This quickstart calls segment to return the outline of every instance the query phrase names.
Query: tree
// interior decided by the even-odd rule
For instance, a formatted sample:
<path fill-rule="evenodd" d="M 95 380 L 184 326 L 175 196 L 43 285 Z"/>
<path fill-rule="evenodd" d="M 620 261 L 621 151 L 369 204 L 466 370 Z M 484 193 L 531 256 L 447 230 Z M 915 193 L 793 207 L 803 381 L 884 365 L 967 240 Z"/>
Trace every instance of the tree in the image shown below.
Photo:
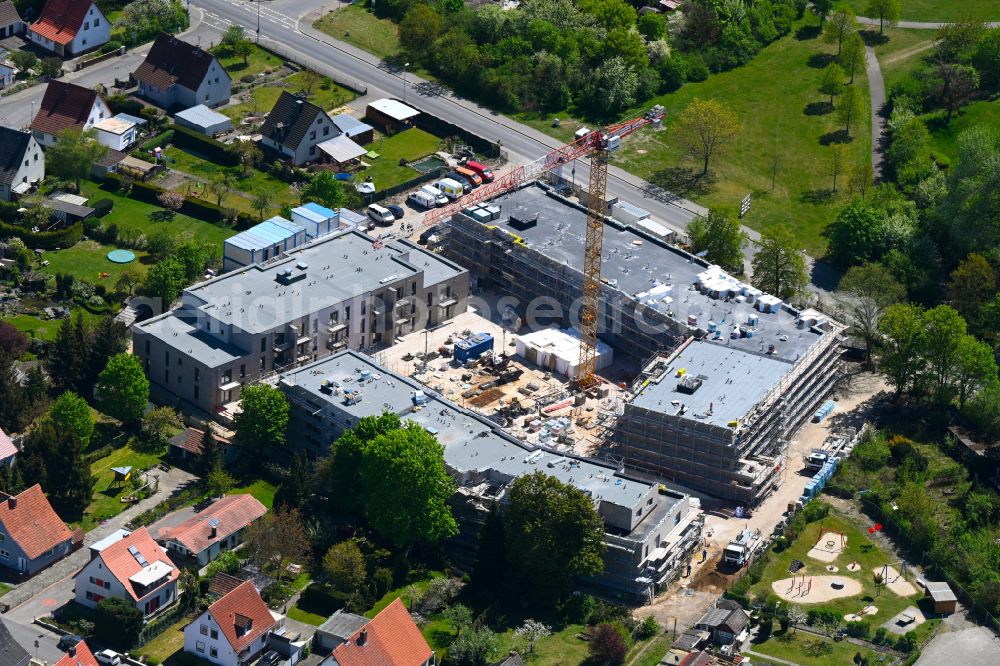
<path fill-rule="evenodd" d="M 274 447 L 282 447 L 285 443 L 286 429 L 288 421 L 289 403 L 282 392 L 267 384 L 258 384 L 245 387 L 242 392 L 240 413 L 234 417 L 235 443 L 245 448 L 249 455 Z"/>
<path fill-rule="evenodd" d="M 321 462 L 318 474 L 326 494 L 337 508 L 344 511 L 358 513 L 363 512 L 363 502 L 360 492 L 344 492 L 344 489 L 355 489 L 358 485 L 361 464 L 365 443 L 382 434 L 399 429 L 401 422 L 399 416 L 391 412 L 384 412 L 378 416 L 369 416 L 361 418 L 355 427 L 346 431 L 334 442 L 329 455 Z"/>
<path fill-rule="evenodd" d="M 211 497 L 222 497 L 228 493 L 236 484 L 235 480 L 224 468 L 221 464 L 217 464 L 208 474 L 205 478 L 204 483 L 207 494 Z"/>
<path fill-rule="evenodd" d="M 603 623 L 598 625 L 589 642 L 589 653 L 595 663 L 604 664 L 621 664 L 624 660 L 628 650 L 628 644 L 627 639 L 622 628 L 609 623 Z"/>
<path fill-rule="evenodd" d="M 860 199 L 854 199 L 838 213 L 837 218 L 827 231 L 829 239 L 829 255 L 831 260 L 838 265 L 846 267 L 878 260 L 885 251 L 885 215 L 882 211 Z"/>
<path fill-rule="evenodd" d="M 183 205 L 185 200 L 184 195 L 173 191 L 167 190 L 158 194 L 157 199 L 163 209 L 167 219 L 172 219 Z"/>
<path fill-rule="evenodd" d="M 72 391 L 66 391 L 59 396 L 49 409 L 49 417 L 58 430 L 71 433 L 79 439 L 82 445 L 86 448 L 94 431 L 94 419 L 90 408 L 85 400 Z"/>
<path fill-rule="evenodd" d="M 872 166 L 870 161 L 866 160 L 861 164 L 857 165 L 850 169 L 848 184 L 848 188 L 851 194 L 857 195 L 864 201 L 867 191 L 872 187 L 874 175 Z"/>
<path fill-rule="evenodd" d="M 350 195 L 343 183 L 337 180 L 330 171 L 320 171 L 310 180 L 302 190 L 302 199 L 314 201 L 328 208 L 335 210 L 349 205 Z"/>
<path fill-rule="evenodd" d="M 604 116 L 614 116 L 635 103 L 639 85 L 639 79 L 635 68 L 627 62 L 625 58 L 616 55 L 605 60 L 598 69 L 593 78 L 593 88 L 590 103 L 598 113 Z"/>
<path fill-rule="evenodd" d="M 442 612 L 442 616 L 450 622 L 455 627 L 456 631 L 459 635 L 465 630 L 472 626 L 473 619 L 472 610 L 464 604 L 458 603 L 446 607 Z"/>
<path fill-rule="evenodd" d="M 792 633 L 795 634 L 797 630 L 797 626 L 804 623 L 807 619 L 806 614 L 800 607 L 794 606 L 789 608 L 787 616 L 792 628 Z"/>
<path fill-rule="evenodd" d="M 676 134 L 680 143 L 692 154 L 702 160 L 703 166 L 702 175 L 707 174 L 711 157 L 724 148 L 738 137 L 742 130 L 737 116 L 732 110 L 715 100 L 702 100 L 696 97 L 681 114 L 676 130 Z"/>
<path fill-rule="evenodd" d="M 838 288 L 843 297 L 842 304 L 853 332 L 864 340 L 866 351 L 866 363 L 871 361 L 873 348 L 879 337 L 879 323 L 888 307 L 901 301 L 905 295 L 905 289 L 885 267 L 877 263 L 870 263 L 860 266 L 854 266 L 845 273 Z"/>
<path fill-rule="evenodd" d="M 946 305 L 940 305 L 926 311 L 923 316 L 924 332 L 921 341 L 921 356 L 927 367 L 921 378 L 933 400 L 940 405 L 948 405 L 955 395 L 956 372 L 959 356 L 959 344 L 966 335 L 966 323 L 956 310 Z"/>
<path fill-rule="evenodd" d="M 820 26 L 821 32 L 824 28 L 825 20 L 829 16 L 834 4 L 834 0 L 815 0 L 811 4 L 813 13 L 820 18 Z"/>
<path fill-rule="evenodd" d="M 253 141 L 241 141 L 237 140 L 232 143 L 228 149 L 231 153 L 235 155 L 241 166 L 241 172 L 243 176 L 248 175 L 251 169 L 257 166 L 263 158 L 263 153 Z"/>
<path fill-rule="evenodd" d="M 99 375 L 95 389 L 97 402 L 102 411 L 128 424 L 139 422 L 149 401 L 149 382 L 137 357 L 123 352 L 110 358 L 105 368 Z"/>
<path fill-rule="evenodd" d="M 965 335 L 958 340 L 955 374 L 955 381 L 960 409 L 964 409 L 967 401 L 992 380 L 996 380 L 998 371 L 996 362 L 992 348 L 987 343 L 977 340 L 973 335 Z"/>
<path fill-rule="evenodd" d="M 127 265 L 120 275 L 115 284 L 115 289 L 119 292 L 124 292 L 131 296 L 135 287 L 142 283 L 142 274 L 135 268 Z"/>
<path fill-rule="evenodd" d="M 327 583 L 336 590 L 348 594 L 356 592 L 364 585 L 367 573 L 366 562 L 362 552 L 355 540 L 348 540 L 333 545 L 325 554 L 322 561 L 323 570 L 327 578 Z"/>
<path fill-rule="evenodd" d="M 956 268 L 951 274 L 951 280 L 948 286 L 948 294 L 951 305 L 968 321 L 977 321 L 982 307 L 997 288 L 997 280 L 995 271 L 985 257 L 978 253 L 970 253 Z"/>
<path fill-rule="evenodd" d="M 931 85 L 932 94 L 946 111 L 946 122 L 950 122 L 954 114 L 973 94 L 979 88 L 980 80 L 978 72 L 972 67 L 968 65 L 943 62 L 938 64 L 934 71 L 934 79 Z"/>
<path fill-rule="evenodd" d="M 841 93 L 844 87 L 843 80 L 844 76 L 844 72 L 841 66 L 835 62 L 831 62 L 822 72 L 819 90 L 822 93 L 830 96 L 830 105 L 833 106 L 835 97 Z"/>
<path fill-rule="evenodd" d="M 390 540 L 398 547 L 408 547 L 419 542 L 436 543 L 457 533 L 457 525 L 448 504 L 455 488 L 454 481 L 445 468 L 442 445 L 426 430 L 414 423 L 381 435 L 365 443 L 358 476 L 365 516 L 372 528 L 384 538 Z"/>
<path fill-rule="evenodd" d="M 138 643 L 139 636 L 144 624 L 142 612 L 124 599 L 116 597 L 106 597 L 96 603 L 94 615 L 94 626 L 95 634 L 102 642 L 122 650 L 127 650 Z"/>
<path fill-rule="evenodd" d="M 849 138 L 852 125 L 859 119 L 863 111 L 862 106 L 862 94 L 856 86 L 849 85 L 844 87 L 839 104 L 837 109 L 839 121 L 844 125 L 844 133 Z"/>
<path fill-rule="evenodd" d="M 249 57 L 255 52 L 256 48 L 252 41 L 249 39 L 244 38 L 235 44 L 233 48 L 233 54 L 238 57 L 242 58 L 244 65 L 247 65 Z"/>
<path fill-rule="evenodd" d="M 855 31 L 845 39 L 842 45 L 838 61 L 841 66 L 850 76 L 849 84 L 853 84 L 855 75 L 861 71 L 865 62 L 865 45 L 860 35 Z"/>
<path fill-rule="evenodd" d="M 38 484 L 42 485 L 53 507 L 64 519 L 71 520 L 79 519 L 91 500 L 94 482 L 90 467 L 84 458 L 84 446 L 73 431 L 60 429 L 50 418 L 43 421 L 32 429 L 16 462 L 17 470 L 27 486 Z"/>
<path fill-rule="evenodd" d="M 161 261 L 174 253 L 177 243 L 174 234 L 169 229 L 161 228 L 154 231 L 147 236 L 146 250 L 156 261 Z"/>
<path fill-rule="evenodd" d="M 283 578 L 288 564 L 304 562 L 310 557 L 311 546 L 299 509 L 277 509 L 266 514 L 248 528 L 246 539 L 246 551 L 251 561 L 263 570 L 275 572 L 279 581 Z"/>
<path fill-rule="evenodd" d="M 200 476 L 207 477 L 213 470 L 224 467 L 224 452 L 223 445 L 219 440 L 214 431 L 214 427 L 210 422 L 206 422 L 201 441 L 201 452 L 198 460 L 199 464 L 198 467 Z"/>
<path fill-rule="evenodd" d="M 46 358 L 46 369 L 55 387 L 64 390 L 74 390 L 81 386 L 83 382 L 85 357 L 86 353 L 86 340 L 81 342 L 80 337 L 71 319 L 67 318 L 61 322 L 54 341 Z M 82 313 L 77 313 L 78 328 L 84 328 Z"/>
<path fill-rule="evenodd" d="M 492 505 L 478 534 L 476 557 L 472 572 L 472 589 L 483 598 L 493 600 L 498 599 L 506 588 L 510 567 L 507 555 L 505 529 L 502 513 L 496 505 Z"/>
<path fill-rule="evenodd" d="M 0 320 L 0 356 L 15 359 L 20 358 L 27 350 L 29 345 L 27 336 L 11 324 L 6 321 Z"/>
<path fill-rule="evenodd" d="M 769 228 L 762 233 L 758 250 L 752 261 L 752 284 L 768 293 L 784 298 L 789 298 L 799 293 L 805 288 L 809 281 L 804 258 L 797 249 L 794 236 L 788 228 L 782 225 Z"/>
<path fill-rule="evenodd" d="M 562 598 L 571 587 L 574 578 L 595 575 L 603 570 L 603 521 L 594 509 L 592 500 L 576 487 L 540 472 L 518 478 L 511 486 L 505 520 L 507 531 L 507 552 L 518 554 L 511 561 L 512 569 L 518 588 L 528 597 L 535 600 L 551 602 Z"/>
<path fill-rule="evenodd" d="M 728 270 L 742 273 L 744 260 L 742 249 L 745 240 L 738 220 L 733 219 L 720 209 L 710 209 L 707 218 L 696 218 L 688 225 L 688 233 L 694 251 L 699 254 L 703 253 L 707 260 Z"/>
<path fill-rule="evenodd" d="M 551 635 L 551 628 L 543 623 L 534 619 L 528 618 L 518 627 L 514 631 L 514 636 L 525 640 L 525 652 L 530 655 L 533 652 L 538 641 Z"/>
<path fill-rule="evenodd" d="M 894 26 L 898 23 L 901 15 L 901 0 L 869 0 L 866 11 L 866 15 L 873 18 L 878 18 L 880 27 L 879 34 L 883 34 L 885 25 Z"/>
<path fill-rule="evenodd" d="M 258 212 L 259 219 L 263 220 L 266 213 L 270 212 L 274 205 L 274 196 L 271 192 L 264 190 L 260 190 L 253 198 L 251 202 L 251 207 Z"/>
<path fill-rule="evenodd" d="M 404 49 L 416 57 L 423 57 L 430 51 L 433 44 L 444 31 L 445 26 L 443 17 L 428 4 L 418 3 L 412 5 L 399 23 L 399 40 Z"/>
<path fill-rule="evenodd" d="M 837 181 L 839 176 L 844 169 L 848 158 L 844 144 L 834 143 L 830 145 L 830 152 L 831 158 L 830 160 L 831 172 L 833 180 L 833 192 L 837 193 Z"/>
<path fill-rule="evenodd" d="M 228 27 L 221 40 L 220 45 L 229 50 L 230 52 L 235 54 L 235 45 L 246 38 L 245 30 L 243 26 L 236 24 L 230 24 Z"/>
<path fill-rule="evenodd" d="M 462 632 L 451 644 L 448 649 L 448 659 L 458 666 L 485 666 L 492 662 L 500 647 L 500 639 L 493 631 L 485 627 L 473 627 Z"/>
<path fill-rule="evenodd" d="M 145 443 L 145 449 L 151 452 L 161 452 L 165 450 L 168 444 L 168 439 L 183 426 L 180 415 L 172 407 L 162 406 L 151 410 L 142 417 L 141 426 L 141 436 Z"/>
<path fill-rule="evenodd" d="M 666 20 L 662 14 L 650 12 L 639 16 L 636 21 L 636 27 L 638 31 L 648 42 L 652 42 L 664 39 L 667 34 L 667 24 Z"/>
<path fill-rule="evenodd" d="M 168 310 L 172 302 L 176 300 L 186 283 L 184 266 L 174 258 L 168 258 L 155 264 L 149 269 L 143 284 L 143 290 L 148 296 L 160 299 L 162 311 Z"/>
<path fill-rule="evenodd" d="M 38 58 L 31 51 L 15 50 L 9 57 L 12 64 L 20 71 L 26 73 L 38 65 Z"/>
<path fill-rule="evenodd" d="M 889 305 L 879 321 L 878 328 L 883 337 L 879 348 L 879 369 L 896 391 L 897 397 L 913 388 L 917 374 L 923 365 L 920 356 L 922 348 L 923 324 L 923 311 L 920 307 L 907 303 Z"/>
<path fill-rule="evenodd" d="M 830 14 L 828 19 L 822 29 L 825 42 L 837 45 L 837 56 L 840 56 L 843 44 L 849 35 L 853 34 L 857 31 L 856 18 L 855 13 L 847 6 L 845 5 L 840 7 L 835 11 Z"/>
<path fill-rule="evenodd" d="M 115 320 L 113 316 L 108 315 L 101 318 L 89 331 L 89 336 L 86 348 L 88 349 L 83 375 L 83 388 L 91 392 L 100 373 L 105 367 L 112 356 L 125 352 L 128 347 L 128 331 L 123 322 Z"/>
<path fill-rule="evenodd" d="M 235 187 L 235 179 L 229 174 L 222 171 L 218 171 L 207 184 L 208 191 L 216 198 L 216 204 L 221 206 L 223 200 Z"/>
<path fill-rule="evenodd" d="M 83 131 L 73 127 L 63 130 L 55 144 L 49 147 L 45 152 L 46 162 L 46 171 L 57 177 L 69 180 L 75 180 L 77 192 L 79 191 L 81 180 L 89 175 L 93 167 L 94 163 L 104 158 L 108 152 L 108 147 L 100 143 L 97 139 L 96 130 L 90 129 Z"/>
<path fill-rule="evenodd" d="M 51 79 L 59 76 L 62 71 L 62 60 L 54 56 L 41 58 L 40 65 L 40 74 Z"/>

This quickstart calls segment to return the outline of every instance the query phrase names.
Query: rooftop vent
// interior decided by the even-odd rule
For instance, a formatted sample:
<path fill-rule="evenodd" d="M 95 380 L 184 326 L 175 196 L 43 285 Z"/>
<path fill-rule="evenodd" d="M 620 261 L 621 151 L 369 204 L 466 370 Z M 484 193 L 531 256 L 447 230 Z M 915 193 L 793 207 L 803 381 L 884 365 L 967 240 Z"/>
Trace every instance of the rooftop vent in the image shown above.
<path fill-rule="evenodd" d="M 283 268 L 276 273 L 276 281 L 285 285 L 290 284 L 305 278 L 306 274 L 303 268 L 302 272 L 294 273 L 291 268 Z"/>
<path fill-rule="evenodd" d="M 519 230 L 525 230 L 533 227 L 537 225 L 538 219 L 537 215 L 530 219 L 523 219 L 512 215 L 510 216 L 509 225 L 513 228 Z"/>
<path fill-rule="evenodd" d="M 702 379 L 688 375 L 683 377 L 678 383 L 676 389 L 679 392 L 687 394 L 693 394 L 701 387 L 703 382 Z"/>

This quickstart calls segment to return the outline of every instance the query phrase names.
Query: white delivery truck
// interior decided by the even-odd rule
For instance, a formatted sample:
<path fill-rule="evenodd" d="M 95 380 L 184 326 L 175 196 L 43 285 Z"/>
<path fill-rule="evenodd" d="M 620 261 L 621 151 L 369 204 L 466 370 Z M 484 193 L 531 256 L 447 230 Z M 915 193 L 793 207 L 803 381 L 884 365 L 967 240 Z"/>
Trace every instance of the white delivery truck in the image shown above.
<path fill-rule="evenodd" d="M 444 178 L 433 185 L 451 200 L 458 200 L 464 193 L 463 185 L 457 181 L 449 178 Z"/>

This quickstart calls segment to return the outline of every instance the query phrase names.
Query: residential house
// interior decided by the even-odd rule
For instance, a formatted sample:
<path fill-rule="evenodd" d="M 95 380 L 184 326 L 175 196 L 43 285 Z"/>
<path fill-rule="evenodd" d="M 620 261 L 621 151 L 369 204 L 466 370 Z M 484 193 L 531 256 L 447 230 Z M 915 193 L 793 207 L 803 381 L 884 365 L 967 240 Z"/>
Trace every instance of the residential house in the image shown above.
<path fill-rule="evenodd" d="M 54 666 L 100 666 L 91 649 L 85 641 L 81 641 L 74 646 L 70 647 L 66 653 Z"/>
<path fill-rule="evenodd" d="M 0 565 L 30 576 L 69 554 L 72 548 L 72 533 L 52 508 L 40 485 L 36 484 L 16 495 L 0 494 Z"/>
<path fill-rule="evenodd" d="M 61 57 L 72 57 L 84 52 L 96 49 L 108 42 L 110 38 L 110 23 L 93 0 L 47 0 L 38 20 L 28 26 L 28 40 L 40 47 Z"/>
<path fill-rule="evenodd" d="M 209 52 L 161 31 L 144 60 L 132 75 L 138 82 L 138 95 L 167 110 L 178 108 L 187 109 L 197 105 L 216 107 L 229 101 L 231 90 L 231 79 L 215 56 Z"/>
<path fill-rule="evenodd" d="M 184 652 L 191 654 L 222 666 L 239 666 L 250 662 L 266 648 L 270 633 L 279 628 L 283 630 L 284 617 L 276 613 L 272 613 L 251 582 L 247 580 L 212 604 L 184 629 Z"/>
<path fill-rule="evenodd" d="M 250 494 L 237 494 L 224 497 L 197 513 L 193 517 L 177 526 L 162 529 L 156 539 L 169 551 L 194 560 L 199 568 L 206 565 L 224 552 L 234 548 L 242 542 L 246 531 L 250 524 L 264 515 L 267 511 L 266 507 Z"/>
<path fill-rule="evenodd" d="M 338 135 L 340 131 L 333 122 L 329 115 L 316 105 L 288 92 L 283 91 L 265 121 L 261 130 L 263 146 L 277 152 L 283 159 L 287 159 L 296 167 L 315 160 L 321 155 L 317 145 L 328 139 Z"/>
<path fill-rule="evenodd" d="M 169 440 L 170 456 L 179 461 L 196 460 L 202 455 L 204 431 L 194 428 L 188 428 Z M 230 446 L 230 440 L 213 433 L 214 440 L 226 450 Z"/>
<path fill-rule="evenodd" d="M 58 81 L 49 81 L 39 109 L 30 126 L 36 141 L 43 147 L 54 145 L 62 132 L 70 128 L 88 130 L 103 119 L 112 117 L 110 109 L 105 101 L 96 91 L 70 83 Z"/>
<path fill-rule="evenodd" d="M 10 437 L 0 427 L 0 464 L 13 465 L 16 456 L 18 452 L 17 448 Z"/>
<path fill-rule="evenodd" d="M 13 84 L 16 73 L 15 67 L 4 62 L 0 62 L 0 88 L 4 88 Z"/>
<path fill-rule="evenodd" d="M 347 114 L 339 114 L 332 117 L 332 121 L 340 131 L 357 144 L 364 145 L 371 143 L 374 139 L 374 128 L 371 126 Z"/>
<path fill-rule="evenodd" d="M 115 597 L 125 599 L 146 616 L 153 615 L 176 600 L 179 571 L 171 562 L 165 550 L 153 540 L 147 529 L 143 527 L 115 541 L 96 552 L 91 560 L 76 575 L 75 598 L 78 603 L 93 609 L 99 601 L 107 597 Z"/>
<path fill-rule="evenodd" d="M 433 666 L 437 663 L 435 654 L 426 641 L 400 599 L 397 598 L 373 618 L 346 636 L 321 663 L 321 666 L 377 666 L 390 664 L 394 666 Z"/>
<path fill-rule="evenodd" d="M 728 646 L 745 638 L 743 634 L 749 623 L 750 617 L 743 608 L 735 601 L 724 599 L 719 599 L 713 608 L 709 609 L 695 625 L 694 629 L 708 632 L 712 643 L 718 646 Z"/>
<path fill-rule="evenodd" d="M 40 147 L 32 134 L 5 127 L 0 127 L 0 200 L 9 201 L 15 199 L 17 195 L 27 193 L 45 178 L 45 160 Z"/>
<path fill-rule="evenodd" d="M 0 39 L 4 39 L 19 34 L 23 32 L 24 25 L 20 16 L 15 6 L 11 0 L 3 0 L 0 4 Z"/>
<path fill-rule="evenodd" d="M 125 151 L 132 147 L 138 140 L 141 127 L 147 123 L 145 119 L 123 113 L 119 113 L 114 116 L 101 120 L 94 125 L 98 140 L 103 145 L 108 146 L 111 151 Z"/>

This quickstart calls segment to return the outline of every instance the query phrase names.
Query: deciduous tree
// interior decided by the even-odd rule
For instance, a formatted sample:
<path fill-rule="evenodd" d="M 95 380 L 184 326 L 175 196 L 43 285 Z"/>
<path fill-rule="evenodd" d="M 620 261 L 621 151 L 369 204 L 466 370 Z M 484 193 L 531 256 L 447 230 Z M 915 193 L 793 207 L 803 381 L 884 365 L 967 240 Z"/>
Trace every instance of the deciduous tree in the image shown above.
<path fill-rule="evenodd" d="M 486 627 L 472 627 L 460 634 L 448 648 L 448 655 L 449 661 L 453 660 L 459 666 L 485 666 L 491 662 L 497 654 L 500 648 L 500 639 L 493 631 Z"/>
<path fill-rule="evenodd" d="M 270 191 L 260 190 L 253 198 L 251 202 L 251 207 L 257 212 L 260 219 L 263 220 L 266 214 L 270 212 L 274 205 L 274 196 Z"/>
<path fill-rule="evenodd" d="M 251 561 L 263 570 L 275 573 L 279 581 L 283 578 L 289 564 L 307 562 L 311 551 L 311 546 L 299 509 L 286 510 L 279 509 L 268 513 L 248 528 L 246 539 L 246 551 Z"/>
<path fill-rule="evenodd" d="M 302 199 L 314 201 L 324 206 L 335 210 L 342 207 L 348 207 L 353 203 L 351 194 L 342 182 L 337 180 L 330 171 L 321 171 L 312 177 L 302 190 Z"/>
<path fill-rule="evenodd" d="M 89 175 L 94 164 L 108 154 L 108 147 L 98 142 L 95 129 L 89 129 L 85 131 L 73 127 L 63 130 L 55 144 L 46 149 L 45 155 L 47 172 L 57 177 L 75 181 L 78 192 L 81 180 Z"/>
<path fill-rule="evenodd" d="M 216 204 L 221 206 L 223 200 L 235 187 L 235 179 L 226 172 L 218 171 L 207 184 L 207 189 L 216 199 Z"/>
<path fill-rule="evenodd" d="M 97 603 L 94 614 L 94 624 L 95 634 L 104 643 L 122 650 L 126 650 L 134 646 L 137 642 L 144 623 L 142 612 L 123 599 L 116 597 L 106 597 Z"/>
<path fill-rule="evenodd" d="M 742 273 L 744 260 L 742 249 L 745 239 L 738 220 L 732 218 L 723 210 L 715 208 L 710 210 L 707 218 L 696 218 L 688 225 L 688 233 L 695 253 L 705 253 L 706 259 L 728 270 Z"/>
<path fill-rule="evenodd" d="M 838 213 L 837 218 L 827 231 L 830 259 L 839 266 L 847 267 L 878 260 L 886 250 L 885 235 L 885 216 L 884 212 L 860 199 L 854 199 Z"/>
<path fill-rule="evenodd" d="M 675 131 L 679 141 L 690 153 L 702 161 L 703 168 L 702 175 L 707 174 L 711 157 L 723 149 L 737 138 L 742 130 L 738 117 L 732 110 L 715 100 L 703 100 L 695 98 L 681 114 Z"/>
<path fill-rule="evenodd" d="M 823 35 L 826 42 L 837 45 L 837 56 L 840 56 L 844 41 L 850 35 L 857 31 L 856 17 L 854 13 L 848 6 L 844 5 L 839 7 L 830 14 L 823 28 Z"/>
<path fill-rule="evenodd" d="M 984 256 L 978 253 L 971 253 L 963 260 L 951 274 L 951 280 L 948 286 L 949 299 L 953 307 L 968 321 L 973 322 L 978 320 L 981 309 L 991 295 L 996 292 L 997 285 L 996 272 Z"/>
<path fill-rule="evenodd" d="M 622 664 L 628 651 L 628 644 L 626 635 L 621 627 L 608 623 L 601 623 L 594 631 L 589 644 L 590 655 L 594 662 L 600 664 Z"/>
<path fill-rule="evenodd" d="M 241 397 L 241 412 L 234 417 L 235 443 L 245 448 L 250 455 L 268 448 L 283 447 L 285 441 L 289 410 L 289 404 L 283 393 L 266 383 L 244 387 Z"/>
<path fill-rule="evenodd" d="M 845 136 L 850 137 L 852 126 L 859 121 L 863 111 L 862 104 L 862 95 L 859 89 L 853 85 L 848 85 L 843 89 L 837 109 L 839 122 L 843 124 Z"/>
<path fill-rule="evenodd" d="M 170 305 L 176 300 L 186 283 L 184 266 L 174 258 L 167 258 L 151 266 L 144 280 L 143 290 L 146 295 L 160 299 L 161 309 L 165 311 L 169 309 Z"/>
<path fill-rule="evenodd" d="M 878 348 L 879 369 L 894 388 L 897 397 L 909 391 L 914 387 L 917 375 L 922 366 L 921 355 L 923 339 L 923 311 L 921 307 L 906 303 L 888 306 L 877 327 L 883 338 Z"/>
<path fill-rule="evenodd" d="M 141 426 L 141 437 L 147 450 L 153 452 L 161 452 L 165 450 L 168 444 L 168 439 L 182 427 L 182 419 L 176 410 L 167 406 L 160 406 L 151 410 L 142 417 Z"/>
<path fill-rule="evenodd" d="M 83 398 L 71 391 L 66 391 L 57 398 L 50 408 L 49 417 L 58 430 L 73 433 L 80 441 L 82 445 L 86 448 L 94 431 L 94 419 L 90 407 Z"/>
<path fill-rule="evenodd" d="M 845 273 L 838 287 L 838 291 L 842 294 L 841 305 L 855 334 L 864 340 L 866 351 L 866 362 L 871 362 L 874 345 L 879 338 L 879 323 L 887 308 L 901 301 L 905 295 L 905 289 L 884 266 L 877 263 L 869 263 L 861 266 L 854 266 Z"/>
<path fill-rule="evenodd" d="M 149 384 L 138 358 L 130 354 L 122 353 L 110 358 L 105 368 L 98 377 L 95 391 L 98 404 L 102 411 L 128 424 L 135 424 L 141 419 L 149 400 Z"/>
<path fill-rule="evenodd" d="M 850 76 L 849 83 L 853 85 L 855 75 L 862 71 L 865 61 L 865 45 L 859 33 L 855 32 L 845 38 L 838 57 L 838 61 L 841 66 Z"/>
<path fill-rule="evenodd" d="M 444 31 L 445 26 L 443 17 L 428 4 L 416 3 L 411 6 L 399 24 L 399 34 L 400 44 L 410 53 L 417 57 L 424 57 L 430 50 L 434 42 Z"/>
<path fill-rule="evenodd" d="M 879 19 L 879 34 L 883 34 L 885 25 L 894 26 L 899 22 L 901 14 L 901 0 L 869 0 L 866 11 L 866 15 L 870 17 Z"/>
<path fill-rule="evenodd" d="M 332 545 L 323 557 L 322 566 L 329 585 L 338 591 L 350 594 L 360 589 L 365 583 L 367 571 L 366 562 L 363 554 L 356 541 L 352 539 Z"/>
<path fill-rule="evenodd" d="M 968 65 L 948 63 L 940 63 L 935 70 L 935 77 L 932 86 L 933 93 L 941 105 L 946 111 L 946 122 L 950 122 L 953 116 L 978 88 L 980 83 L 979 74 L 974 68 Z"/>
<path fill-rule="evenodd" d="M 762 232 L 758 250 L 752 261 L 752 283 L 763 291 L 784 298 L 789 298 L 801 292 L 809 282 L 804 257 L 798 250 L 793 233 L 785 226 L 773 226 Z"/>

